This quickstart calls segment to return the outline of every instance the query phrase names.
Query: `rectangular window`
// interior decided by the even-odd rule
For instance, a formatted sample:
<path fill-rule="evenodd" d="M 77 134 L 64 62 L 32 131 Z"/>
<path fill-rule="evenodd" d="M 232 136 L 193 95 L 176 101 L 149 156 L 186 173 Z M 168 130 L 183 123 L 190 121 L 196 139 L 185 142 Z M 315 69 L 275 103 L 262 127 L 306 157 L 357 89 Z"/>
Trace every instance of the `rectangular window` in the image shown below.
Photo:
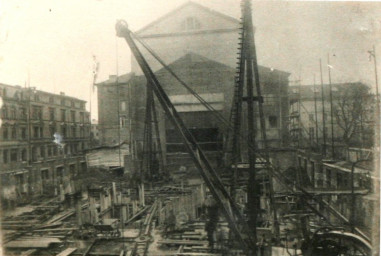
<path fill-rule="evenodd" d="M 76 121 L 75 115 L 75 111 L 71 111 L 71 121 L 74 122 Z"/>
<path fill-rule="evenodd" d="M 17 132 L 16 127 L 14 124 L 11 129 L 11 135 L 12 139 L 16 139 L 17 137 Z"/>
<path fill-rule="evenodd" d="M 12 119 L 16 119 L 16 107 L 12 106 L 10 110 L 10 118 Z"/>
<path fill-rule="evenodd" d="M 61 109 L 61 119 L 62 121 L 66 121 L 66 110 L 65 109 Z"/>
<path fill-rule="evenodd" d="M 60 102 L 62 106 L 65 106 L 65 99 L 61 99 L 61 102 Z"/>
<path fill-rule="evenodd" d="M 82 112 L 80 112 L 80 122 L 83 123 L 84 123 L 84 113 Z"/>
<path fill-rule="evenodd" d="M 126 111 L 126 102 L 124 101 L 121 102 L 120 110 L 122 111 Z"/>
<path fill-rule="evenodd" d="M 54 103 L 54 97 L 50 96 L 49 99 L 49 103 L 55 104 Z"/>
<path fill-rule="evenodd" d="M 17 149 L 11 149 L 10 160 L 12 162 L 17 162 L 17 157 L 18 153 Z"/>
<path fill-rule="evenodd" d="M 46 147 L 42 146 L 40 148 L 40 156 L 43 158 L 45 158 L 45 148 Z"/>
<path fill-rule="evenodd" d="M 38 154 L 37 149 L 38 151 L 38 147 L 33 147 L 32 150 L 32 161 L 37 161 Z"/>
<path fill-rule="evenodd" d="M 49 108 L 49 119 L 50 121 L 54 121 L 55 119 L 55 109 L 53 108 Z"/>
<path fill-rule="evenodd" d="M 32 119 L 38 120 L 42 120 L 42 107 L 38 106 L 32 106 Z"/>
<path fill-rule="evenodd" d="M 3 126 L 2 130 L 3 128 L 3 139 L 6 140 L 8 139 L 8 127 L 7 126 Z"/>
<path fill-rule="evenodd" d="M 3 163 L 8 163 L 8 150 L 3 150 Z"/>
<path fill-rule="evenodd" d="M 76 133 L 76 127 L 72 127 L 71 129 L 72 129 L 71 133 L 72 137 L 76 137 L 77 136 Z"/>
<path fill-rule="evenodd" d="M 269 116 L 269 124 L 270 128 L 277 128 L 278 125 L 277 120 L 277 116 Z"/>
<path fill-rule="evenodd" d="M 67 133 L 66 126 L 62 126 L 62 134 L 63 138 L 66 138 L 67 137 Z"/>
<path fill-rule="evenodd" d="M 21 107 L 20 110 L 20 118 L 22 119 L 26 119 L 27 117 L 27 111 L 25 107 Z"/>
<path fill-rule="evenodd" d="M 44 134 L 43 127 L 40 127 L 39 137 L 42 138 L 44 137 Z"/>
<path fill-rule="evenodd" d="M 309 119 L 310 121 L 314 121 L 314 114 L 309 114 Z"/>
<path fill-rule="evenodd" d="M 123 128 L 123 127 L 127 127 L 128 123 L 128 121 L 126 117 L 125 116 L 121 116 L 120 119 L 120 127 Z"/>
<path fill-rule="evenodd" d="M 41 170 L 41 179 L 44 180 L 48 180 L 49 178 L 49 174 L 48 170 Z"/>
<path fill-rule="evenodd" d="M 33 138 L 39 138 L 39 127 L 35 126 L 37 127 L 33 127 Z"/>
<path fill-rule="evenodd" d="M 8 109 L 6 105 L 4 105 L 2 109 L 2 117 L 5 119 L 9 118 L 8 117 Z"/>
<path fill-rule="evenodd" d="M 23 161 L 27 161 L 27 151 L 28 150 L 24 149 L 21 151 L 21 160 Z"/>
<path fill-rule="evenodd" d="M 49 126 L 49 133 L 51 138 L 55 137 L 54 136 L 55 130 L 55 126 Z"/>

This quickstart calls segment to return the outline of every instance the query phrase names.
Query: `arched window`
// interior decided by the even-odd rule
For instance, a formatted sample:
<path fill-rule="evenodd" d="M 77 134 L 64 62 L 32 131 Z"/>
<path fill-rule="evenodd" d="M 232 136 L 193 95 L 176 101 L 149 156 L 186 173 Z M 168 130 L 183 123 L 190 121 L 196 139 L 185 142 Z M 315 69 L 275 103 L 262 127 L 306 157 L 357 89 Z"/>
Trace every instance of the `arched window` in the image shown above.
<path fill-rule="evenodd" d="M 182 31 L 183 30 L 187 30 L 185 31 L 193 30 L 197 30 L 201 28 L 201 24 L 196 18 L 192 17 L 187 17 L 181 24 Z"/>

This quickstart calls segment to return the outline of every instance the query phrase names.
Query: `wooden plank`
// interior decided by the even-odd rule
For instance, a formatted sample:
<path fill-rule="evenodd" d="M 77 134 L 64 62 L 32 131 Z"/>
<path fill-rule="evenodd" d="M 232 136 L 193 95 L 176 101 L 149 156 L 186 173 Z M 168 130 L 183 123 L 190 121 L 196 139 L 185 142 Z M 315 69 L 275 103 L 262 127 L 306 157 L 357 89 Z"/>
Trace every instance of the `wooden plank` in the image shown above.
<path fill-rule="evenodd" d="M 57 231 L 55 232 L 64 231 L 71 231 L 80 229 L 78 228 L 56 228 L 54 229 L 41 229 L 33 230 L 33 232 L 46 232 L 50 231 L 48 232 L 54 231 L 52 232 Z"/>
<path fill-rule="evenodd" d="M 57 256 L 67 256 L 71 254 L 78 249 L 76 248 L 68 248 L 56 255 Z"/>
<path fill-rule="evenodd" d="M 163 240 L 156 242 L 159 244 L 165 244 L 172 245 L 170 244 L 177 245 L 204 245 L 208 243 L 207 241 L 189 240 Z"/>
<path fill-rule="evenodd" d="M 47 248 L 53 243 L 62 243 L 62 241 L 60 239 L 56 238 L 52 238 L 50 239 L 43 239 L 37 240 L 33 239 L 29 240 L 16 240 L 9 242 L 8 243 L 4 245 L 4 247 L 9 248 Z"/>
<path fill-rule="evenodd" d="M 184 249 L 184 245 L 180 245 L 177 251 L 177 253 L 179 253 L 183 252 Z"/>
<path fill-rule="evenodd" d="M 29 256 L 38 251 L 36 250 L 38 249 L 30 249 L 21 253 L 21 256 Z"/>
<path fill-rule="evenodd" d="M 190 252 L 185 252 L 181 253 L 176 253 L 172 255 L 181 256 L 222 256 L 222 254 L 218 253 L 206 253 Z"/>

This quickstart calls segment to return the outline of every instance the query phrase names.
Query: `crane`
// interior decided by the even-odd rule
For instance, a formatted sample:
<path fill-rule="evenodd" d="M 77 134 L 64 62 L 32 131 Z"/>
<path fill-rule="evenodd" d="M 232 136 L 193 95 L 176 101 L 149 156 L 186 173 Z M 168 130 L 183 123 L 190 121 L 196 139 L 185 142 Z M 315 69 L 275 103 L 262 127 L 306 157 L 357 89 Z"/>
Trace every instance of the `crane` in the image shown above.
<path fill-rule="evenodd" d="M 234 201 L 225 188 L 216 171 L 210 164 L 203 151 L 197 143 L 195 139 L 183 122 L 174 106 L 150 67 L 137 46 L 132 37 L 132 33 L 128 27 L 127 23 L 122 20 L 118 20 L 116 24 L 116 35 L 125 39 L 143 72 L 147 80 L 147 86 L 151 88 L 162 108 L 176 129 L 181 135 L 184 144 L 196 167 L 199 171 L 210 191 L 219 205 L 231 228 L 236 235 L 237 239 L 246 251 L 248 255 L 252 255 L 256 247 L 254 234 Z"/>

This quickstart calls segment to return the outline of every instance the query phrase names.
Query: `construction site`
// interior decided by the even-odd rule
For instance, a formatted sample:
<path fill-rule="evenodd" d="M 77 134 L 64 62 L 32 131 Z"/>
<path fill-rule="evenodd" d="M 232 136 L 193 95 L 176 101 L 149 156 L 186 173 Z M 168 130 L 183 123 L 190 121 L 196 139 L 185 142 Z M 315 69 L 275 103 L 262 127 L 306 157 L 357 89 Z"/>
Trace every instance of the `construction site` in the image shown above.
<path fill-rule="evenodd" d="M 76 173 L 63 164 L 63 175 L 53 174 L 51 186 L 38 196 L 22 203 L 4 200 L 8 204 L 1 217 L 2 255 L 53 256 L 239 256 L 243 255 L 266 256 L 298 255 L 303 256 L 368 256 L 379 255 L 379 118 L 379 99 L 376 93 L 372 135 L 368 144 L 366 135 L 360 137 L 362 145 L 369 145 L 369 150 L 353 147 L 345 147 L 333 138 L 339 129 L 325 124 L 334 121 L 324 110 L 324 96 L 332 109 L 334 104 L 332 98 L 322 95 L 322 121 L 318 119 L 315 90 L 312 98 L 305 97 L 315 103 L 315 108 L 307 109 L 300 87 L 288 87 L 288 72 L 258 66 L 251 0 L 241 0 L 241 18 L 238 22 L 220 15 L 229 24 L 238 25 L 233 29 L 216 29 L 213 33 L 230 33 L 238 39 L 226 47 L 234 47 L 236 58 L 226 61 L 234 63 L 235 69 L 223 64 L 228 55 L 218 54 L 219 60 L 193 52 L 191 42 L 185 55 L 165 61 L 155 50 L 155 40 L 164 40 L 160 32 L 163 20 L 136 33 L 131 31 L 126 20 L 118 20 L 115 25 L 116 35 L 125 41 L 131 51 L 134 73 L 113 77 L 104 82 L 95 84 L 98 90 L 99 126 L 102 145 L 83 150 L 87 167 Z M 187 3 L 176 11 L 195 10 L 212 15 L 218 15 L 193 3 Z M 188 18 L 181 28 L 197 29 L 203 27 L 197 20 Z M 303 115 L 311 117 L 315 113 L 311 127 L 317 130 L 306 129 L 302 123 Z M 193 35 L 196 42 L 201 36 L 208 33 L 198 32 Z M 332 92 L 324 89 L 322 81 L 321 94 Z M 361 132 L 367 130 L 362 123 Z"/>

